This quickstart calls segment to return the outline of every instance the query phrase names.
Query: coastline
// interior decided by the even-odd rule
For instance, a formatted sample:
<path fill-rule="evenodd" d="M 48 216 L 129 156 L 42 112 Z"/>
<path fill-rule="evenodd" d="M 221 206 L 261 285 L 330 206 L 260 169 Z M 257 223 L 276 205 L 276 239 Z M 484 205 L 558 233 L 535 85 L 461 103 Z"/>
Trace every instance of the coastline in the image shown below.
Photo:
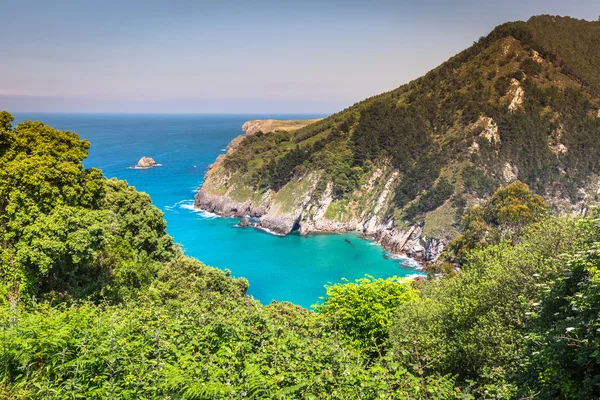
<path fill-rule="evenodd" d="M 394 256 L 406 257 L 421 265 L 434 261 L 447 243 L 443 240 L 425 237 L 422 226 L 414 225 L 402 230 L 398 229 L 388 222 L 380 222 L 376 220 L 378 216 L 368 215 L 360 219 L 355 218 L 345 223 L 329 220 L 305 205 L 301 205 L 290 212 L 280 213 L 273 201 L 273 193 L 267 193 L 257 205 L 250 201 L 237 202 L 225 196 L 218 196 L 205 193 L 203 185 L 195 196 L 194 208 L 223 217 L 238 218 L 251 217 L 257 219 L 256 227 L 269 233 L 279 236 L 284 236 L 297 230 L 300 235 L 317 234 L 330 234 L 353 233 L 360 236 L 366 240 L 371 240 Z"/>
<path fill-rule="evenodd" d="M 195 204 L 192 208 L 194 211 L 208 214 L 213 218 L 230 218 L 237 219 L 238 223 L 235 227 L 241 229 L 250 228 L 254 228 L 270 235 L 278 237 L 285 237 L 291 234 L 297 234 L 304 237 L 312 235 L 332 235 L 350 234 L 354 235 L 359 239 L 369 242 L 376 246 L 380 247 L 384 252 L 384 257 L 396 260 L 407 260 L 402 264 L 417 271 L 422 271 L 426 260 L 422 260 L 404 252 L 396 252 L 392 246 L 387 246 L 374 235 L 369 235 L 364 232 L 356 230 L 341 229 L 337 230 L 322 230 L 314 229 L 306 232 L 302 232 L 298 229 L 285 233 L 280 233 L 261 224 L 260 215 L 244 215 L 218 212 L 218 210 L 209 210 L 199 207 Z M 253 218 L 257 219 L 256 223 L 246 226 L 239 226 L 239 223 L 243 218 Z M 417 276 L 427 276 L 424 274 L 414 274 Z"/>
<path fill-rule="evenodd" d="M 242 129 L 245 133 L 234 138 L 226 147 L 226 153 L 218 154 L 214 162 L 210 164 L 200 187 L 194 197 L 194 207 L 220 216 L 237 218 L 252 217 L 258 220 L 256 225 L 272 234 L 285 235 L 297 230 L 302 236 L 311 233 L 335 233 L 354 232 L 374 241 L 392 254 L 409 257 L 421 265 L 435 261 L 449 240 L 449 235 L 426 235 L 423 223 L 411 225 L 396 224 L 385 212 L 393 198 L 393 187 L 400 173 L 387 161 L 377 164 L 367 177 L 366 182 L 357 191 L 360 195 L 360 200 L 347 200 L 344 205 L 334 196 L 332 183 L 328 182 L 324 190 L 316 188 L 323 171 L 312 171 L 294 178 L 278 191 L 270 190 L 258 191 L 244 180 L 243 173 L 229 170 L 224 165 L 225 159 L 236 152 L 245 138 L 256 134 L 263 121 L 269 126 L 277 121 L 271 120 L 246 122 Z M 296 129 L 301 125 L 295 124 L 292 129 Z M 292 121 L 278 121 L 286 124 Z"/>

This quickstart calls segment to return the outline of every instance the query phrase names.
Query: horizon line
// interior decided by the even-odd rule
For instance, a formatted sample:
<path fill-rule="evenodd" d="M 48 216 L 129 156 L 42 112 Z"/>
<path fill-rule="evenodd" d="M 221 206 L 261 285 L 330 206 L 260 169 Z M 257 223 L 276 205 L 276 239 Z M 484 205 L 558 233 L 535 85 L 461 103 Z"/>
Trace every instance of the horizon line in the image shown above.
<path fill-rule="evenodd" d="M 5 110 L 12 115 L 21 114 L 61 114 L 70 115 L 74 114 L 83 115 L 263 115 L 267 114 L 272 115 L 322 115 L 327 116 L 332 115 L 332 113 L 318 112 L 130 112 L 124 111 L 126 112 L 84 111 L 15 111 Z"/>

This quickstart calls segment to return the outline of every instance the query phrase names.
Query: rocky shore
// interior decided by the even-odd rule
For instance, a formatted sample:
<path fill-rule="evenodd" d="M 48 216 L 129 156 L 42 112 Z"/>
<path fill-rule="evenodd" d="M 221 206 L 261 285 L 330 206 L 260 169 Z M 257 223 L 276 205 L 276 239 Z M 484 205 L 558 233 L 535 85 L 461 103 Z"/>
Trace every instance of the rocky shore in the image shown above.
<path fill-rule="evenodd" d="M 223 216 L 241 218 L 241 226 L 249 226 L 247 217 L 256 221 L 251 226 L 256 226 L 277 234 L 286 235 L 296 230 L 303 235 L 313 232 L 344 232 L 355 231 L 374 239 L 387 250 L 395 254 L 408 256 L 422 262 L 430 262 L 436 259 L 449 240 L 442 235 L 434 237 L 425 233 L 422 225 L 404 226 L 400 228 L 384 213 L 393 199 L 393 189 L 399 173 L 387 165 L 382 165 L 375 169 L 366 183 L 360 188 L 361 200 L 341 205 L 333 196 L 331 183 L 324 191 L 317 192 L 316 187 L 320 177 L 320 172 L 312 172 L 294 179 L 277 192 L 270 189 L 258 194 L 253 188 L 246 186 L 236 174 L 226 170 L 223 165 L 226 155 L 220 155 L 209 168 L 202 186 L 195 196 L 195 207 Z M 236 151 L 244 136 L 239 136 L 232 141 L 227 148 L 227 156 Z M 248 128 L 248 122 L 243 127 Z"/>
<path fill-rule="evenodd" d="M 340 233 L 354 231 L 373 239 L 388 251 L 398 255 L 405 255 L 421 262 L 432 262 L 438 257 L 448 240 L 424 236 L 422 226 L 414 225 L 402 230 L 394 227 L 393 221 L 381 221 L 374 215 L 366 215 L 361 218 L 354 218 L 346 222 L 331 220 L 313 209 L 310 204 L 299 204 L 293 209 L 287 212 L 280 212 L 278 204 L 273 201 L 274 192 L 268 192 L 258 204 L 251 201 L 234 201 L 230 197 L 212 195 L 201 188 L 195 196 L 195 207 L 223 216 L 240 218 L 240 227 L 252 226 L 261 227 L 268 231 L 285 236 L 295 230 L 304 235 L 314 232 Z M 249 217 L 255 218 L 257 222 L 249 224 Z M 326 203 L 328 199 L 324 199 L 322 205 Z"/>

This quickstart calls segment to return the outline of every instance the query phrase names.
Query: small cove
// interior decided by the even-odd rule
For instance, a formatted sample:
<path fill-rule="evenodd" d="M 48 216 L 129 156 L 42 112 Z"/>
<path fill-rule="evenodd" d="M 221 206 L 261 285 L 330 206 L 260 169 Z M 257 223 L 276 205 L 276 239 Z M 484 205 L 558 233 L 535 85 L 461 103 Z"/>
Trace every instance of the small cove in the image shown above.
<path fill-rule="evenodd" d="M 248 278 L 250 285 L 249 293 L 266 305 L 273 300 L 288 301 L 308 308 L 325 294 L 324 284 L 341 282 L 342 278 L 353 280 L 368 274 L 375 277 L 408 276 L 419 273 L 410 260 L 390 256 L 385 250 L 373 242 L 352 233 L 275 236 L 256 228 L 237 228 L 237 219 L 217 217 L 213 214 L 193 209 L 193 197 L 208 167 L 235 136 L 242 134 L 241 126 L 246 120 L 272 118 L 289 119 L 314 118 L 322 115 L 163 115 L 15 113 L 16 122 L 27 119 L 40 120 L 56 128 L 73 131 L 91 142 L 89 156 L 84 162 L 85 166 L 101 168 L 106 176 L 126 180 L 138 189 L 149 194 L 154 204 L 164 212 L 168 231 L 190 256 L 195 257 L 208 265 L 230 270 L 233 276 Z M 153 157 L 162 166 L 148 169 L 129 169 L 143 156 Z"/>

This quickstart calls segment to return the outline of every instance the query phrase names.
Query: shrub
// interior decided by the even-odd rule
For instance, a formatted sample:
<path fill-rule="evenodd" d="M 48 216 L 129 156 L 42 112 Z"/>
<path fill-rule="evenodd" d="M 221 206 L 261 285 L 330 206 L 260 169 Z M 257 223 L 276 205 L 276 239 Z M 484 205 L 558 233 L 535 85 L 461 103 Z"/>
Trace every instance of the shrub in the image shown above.
<path fill-rule="evenodd" d="M 416 299 L 416 293 L 405 280 L 395 277 L 385 279 L 379 278 L 365 277 L 350 283 L 338 284 L 326 286 L 327 295 L 322 304 L 315 306 L 316 311 L 329 320 L 337 331 L 354 346 L 372 351 L 381 348 L 387 337 L 387 333 L 392 317 L 400 305 Z"/>

